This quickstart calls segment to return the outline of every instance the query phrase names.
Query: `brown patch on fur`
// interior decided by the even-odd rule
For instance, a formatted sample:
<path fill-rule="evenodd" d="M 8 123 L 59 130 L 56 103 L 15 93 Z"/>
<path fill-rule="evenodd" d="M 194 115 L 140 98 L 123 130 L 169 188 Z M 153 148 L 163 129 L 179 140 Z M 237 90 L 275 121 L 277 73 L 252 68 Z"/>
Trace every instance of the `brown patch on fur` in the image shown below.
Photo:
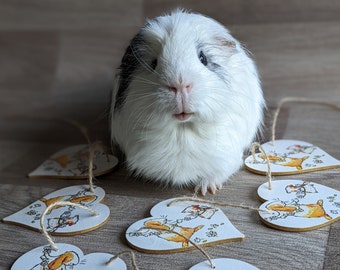
<path fill-rule="evenodd" d="M 234 41 L 228 40 L 224 38 L 220 37 L 215 37 L 215 39 L 219 44 L 219 45 L 228 47 L 232 48 L 236 48 L 236 43 Z"/>

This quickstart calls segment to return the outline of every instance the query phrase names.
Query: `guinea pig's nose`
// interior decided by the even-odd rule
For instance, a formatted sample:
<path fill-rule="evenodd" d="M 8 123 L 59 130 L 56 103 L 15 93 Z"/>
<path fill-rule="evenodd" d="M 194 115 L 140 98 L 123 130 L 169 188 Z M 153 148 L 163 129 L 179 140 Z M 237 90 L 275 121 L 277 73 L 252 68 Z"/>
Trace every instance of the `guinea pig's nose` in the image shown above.
<path fill-rule="evenodd" d="M 178 91 L 183 92 L 187 92 L 187 93 L 191 91 L 192 87 L 192 83 L 187 83 L 189 84 L 183 84 L 173 85 L 169 85 L 168 87 L 170 91 L 177 93 Z"/>

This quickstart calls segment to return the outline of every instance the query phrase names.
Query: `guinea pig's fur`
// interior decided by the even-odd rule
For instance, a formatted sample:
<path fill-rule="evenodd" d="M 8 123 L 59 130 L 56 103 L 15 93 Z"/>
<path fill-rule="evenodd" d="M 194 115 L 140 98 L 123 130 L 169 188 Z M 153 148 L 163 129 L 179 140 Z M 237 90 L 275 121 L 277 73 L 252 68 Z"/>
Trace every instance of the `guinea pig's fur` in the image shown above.
<path fill-rule="evenodd" d="M 204 194 L 208 191 L 214 193 L 234 173 L 241 167 L 244 150 L 250 145 L 262 123 L 262 114 L 264 103 L 259 77 L 254 63 L 236 39 L 232 37 L 226 28 L 211 18 L 181 10 L 175 10 L 171 14 L 158 17 L 147 22 L 132 40 L 126 51 L 116 75 L 115 84 L 112 97 L 110 122 L 112 142 L 119 146 L 125 155 L 128 168 L 137 174 L 163 184 L 179 186 L 195 185 Z"/>

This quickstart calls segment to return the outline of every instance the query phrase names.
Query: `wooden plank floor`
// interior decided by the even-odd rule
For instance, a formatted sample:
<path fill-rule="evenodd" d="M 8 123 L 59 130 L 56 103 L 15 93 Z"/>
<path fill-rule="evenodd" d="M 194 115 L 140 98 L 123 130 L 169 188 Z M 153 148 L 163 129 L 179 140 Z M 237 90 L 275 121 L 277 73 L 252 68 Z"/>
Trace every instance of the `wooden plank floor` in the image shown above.
<path fill-rule="evenodd" d="M 212 16 L 228 26 L 234 35 L 244 43 L 253 54 L 259 68 L 268 109 L 266 120 L 267 128 L 271 122 L 271 113 L 280 99 L 286 96 L 302 96 L 340 103 L 340 1 L 293 1 L 266 0 L 246 1 L 173 1 L 140 0 L 98 1 L 83 0 L 67 1 L 11 1 L 0 0 L 0 196 L 2 203 L 0 219 L 15 212 L 48 193 L 60 188 L 85 182 L 66 180 L 29 180 L 26 175 L 56 150 L 71 145 L 85 142 L 81 134 L 71 126 L 64 123 L 59 119 L 74 119 L 89 127 L 91 138 L 101 140 L 109 144 L 107 122 L 107 113 L 113 70 L 118 64 L 129 40 L 142 24 L 145 18 L 155 16 L 179 5 Z M 340 222 L 312 231 L 300 233 L 283 232 L 263 226 L 256 212 L 233 208 L 223 210 L 231 221 L 247 237 L 244 241 L 224 244 L 205 248 L 212 258 L 225 257 L 239 259 L 250 263 L 261 269 L 280 270 L 302 269 L 317 270 L 340 270 Z M 96 184 L 104 188 L 107 194 L 105 202 L 111 209 L 110 219 L 106 225 L 95 231 L 71 237 L 56 237 L 57 241 L 78 245 L 85 253 L 100 252 L 116 253 L 127 248 L 124 233 L 128 226 L 137 220 L 148 216 L 150 208 L 159 201 L 173 197 L 194 194 L 190 189 L 163 189 L 151 183 L 145 183 L 128 175 L 124 168 L 120 168 L 111 173 L 98 178 Z M 278 123 L 278 134 L 280 138 L 298 139 L 314 143 L 340 160 L 340 112 L 323 106 L 294 104 L 285 106 Z M 17 226 L 0 223 L 0 269 L 8 269 L 20 255 L 47 242 L 40 234 Z M 259 203 L 255 190 L 266 179 L 242 169 L 214 196 L 208 194 L 207 199 L 257 207 Z M 167 255 L 154 255 L 135 252 L 140 269 L 184 270 L 205 259 L 197 250 Z M 279 177 L 274 179 L 295 178 L 317 182 L 340 190 L 340 169 L 334 169 L 295 176 Z M 268 127 L 263 137 L 268 138 Z"/>

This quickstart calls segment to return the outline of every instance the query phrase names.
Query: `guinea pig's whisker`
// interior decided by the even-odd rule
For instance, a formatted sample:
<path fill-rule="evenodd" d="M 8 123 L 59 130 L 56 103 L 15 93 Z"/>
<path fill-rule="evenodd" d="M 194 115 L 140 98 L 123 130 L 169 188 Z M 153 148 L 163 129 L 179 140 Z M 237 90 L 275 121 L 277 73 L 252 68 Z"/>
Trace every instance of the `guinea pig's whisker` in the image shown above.
<path fill-rule="evenodd" d="M 148 130 L 149 130 L 148 128 L 149 124 L 154 117 L 154 114 L 150 114 L 147 118 L 142 129 L 142 134 L 145 138 L 147 141 L 148 137 L 148 133 L 149 135 Z"/>
<path fill-rule="evenodd" d="M 254 54 L 246 47 L 245 43 L 241 42 L 240 41 L 241 48 L 245 51 L 248 56 L 252 56 Z"/>
<path fill-rule="evenodd" d="M 134 101 L 137 100 L 147 99 L 151 97 L 152 95 L 153 94 L 145 93 L 134 93 L 136 94 L 132 94 L 131 93 L 130 98 L 133 98 Z"/>
<path fill-rule="evenodd" d="M 238 104 L 241 108 L 242 107 L 245 111 L 246 107 L 244 107 L 245 103 L 244 100 L 248 100 L 250 102 L 254 102 L 254 97 L 246 95 L 247 94 L 241 93 L 236 93 L 236 92 L 232 94 L 236 97 L 240 97 L 242 99 L 242 103 L 237 103 L 237 106 Z M 230 101 L 235 102 L 237 102 L 234 100 L 235 98 Z M 248 112 L 251 113 L 253 112 Z"/>
<path fill-rule="evenodd" d="M 152 113 L 150 114 L 149 115 L 148 109 L 153 106 L 156 102 L 155 100 L 154 102 L 150 103 L 147 107 L 143 108 L 143 111 L 139 114 L 137 119 L 134 120 L 136 120 L 134 126 L 133 125 L 133 130 L 139 129 L 141 126 L 142 133 L 146 133 L 147 127 L 148 127 L 153 115 Z"/>
<path fill-rule="evenodd" d="M 132 77 L 136 83 L 137 82 L 146 83 L 148 85 L 152 85 L 159 86 L 159 83 L 156 82 L 146 78 L 144 78 L 140 76 L 132 76 Z"/>
<path fill-rule="evenodd" d="M 212 103 L 208 102 L 206 105 L 207 108 L 212 111 L 216 109 L 216 104 L 220 104 L 222 106 L 220 107 L 225 107 L 225 102 L 221 101 L 221 98 L 217 97 L 213 97 L 209 96 L 208 98 L 213 101 Z M 225 115 L 228 119 L 227 123 L 225 120 L 224 125 L 224 126 L 229 127 L 231 126 L 232 128 L 237 126 L 237 120 L 233 114 L 231 113 L 227 113 L 226 111 Z M 236 102 L 235 101 L 231 99 L 230 101 L 232 102 Z"/>
<path fill-rule="evenodd" d="M 147 139 L 148 131 L 149 130 L 148 128 L 149 124 L 153 117 L 153 114 L 148 114 L 145 112 L 146 113 L 142 113 L 136 121 L 135 125 L 133 130 L 137 129 L 139 130 L 141 135 L 139 139 L 140 142 L 146 139 Z"/>

